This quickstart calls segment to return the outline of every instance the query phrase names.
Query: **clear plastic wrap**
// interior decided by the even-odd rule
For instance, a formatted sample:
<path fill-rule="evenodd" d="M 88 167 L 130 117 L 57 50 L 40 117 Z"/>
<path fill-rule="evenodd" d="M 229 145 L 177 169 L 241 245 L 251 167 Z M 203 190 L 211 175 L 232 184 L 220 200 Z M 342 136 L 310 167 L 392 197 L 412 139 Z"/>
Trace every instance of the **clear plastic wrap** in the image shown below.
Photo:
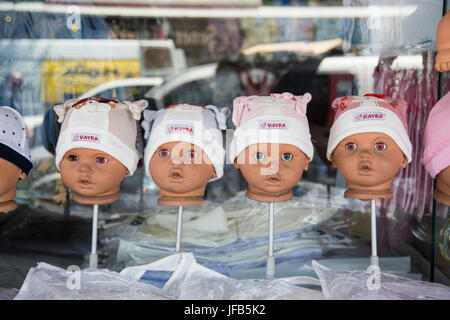
<path fill-rule="evenodd" d="M 302 287 L 299 285 L 318 285 L 317 279 L 306 277 L 299 277 L 285 278 L 270 280 L 255 280 L 253 279 L 241 280 L 232 279 L 214 271 L 204 267 L 197 263 L 192 253 L 179 253 L 167 257 L 148 265 L 126 268 L 120 274 L 137 281 L 153 282 L 153 275 L 155 271 L 166 271 L 171 272 L 171 276 L 167 280 L 162 288 L 178 299 L 183 300 L 262 300 L 277 299 L 314 300 L 323 299 L 323 294 L 319 291 Z"/>
<path fill-rule="evenodd" d="M 69 271 L 44 263 L 39 263 L 35 268 L 31 268 L 19 292 L 14 300 L 163 300 L 174 299 L 170 295 L 159 288 L 150 284 L 131 281 L 125 277 L 115 272 L 104 269 L 98 269 L 90 268 L 77 271 L 75 270 Z"/>
<path fill-rule="evenodd" d="M 450 299 L 450 287 L 440 284 L 414 280 L 387 273 L 380 272 L 379 285 L 379 289 L 375 289 L 367 283 L 373 280 L 368 278 L 375 276 L 375 273 L 363 270 L 343 271 L 334 271 L 321 265 L 316 261 L 312 261 L 312 265 L 320 280 L 323 294 L 326 299 L 337 300 L 446 300 Z"/>
<path fill-rule="evenodd" d="M 319 286 L 319 280 L 308 277 L 297 277 L 268 280 L 236 280 L 200 265 L 196 261 L 192 253 L 178 253 L 159 260 L 151 264 L 127 268 L 118 273 L 103 269 L 89 269 L 68 271 L 45 263 L 39 263 L 35 268 L 31 268 L 15 300 L 165 300 L 169 299 L 190 300 L 229 300 L 300 299 L 323 299 L 322 292 L 301 286 Z"/>

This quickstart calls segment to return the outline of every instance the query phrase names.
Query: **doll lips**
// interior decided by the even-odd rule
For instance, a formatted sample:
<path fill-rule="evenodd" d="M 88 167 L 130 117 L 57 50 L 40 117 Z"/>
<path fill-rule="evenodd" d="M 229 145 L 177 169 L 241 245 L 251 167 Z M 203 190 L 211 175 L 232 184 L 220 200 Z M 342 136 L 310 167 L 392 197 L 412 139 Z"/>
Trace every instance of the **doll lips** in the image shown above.
<path fill-rule="evenodd" d="M 276 186 L 280 184 L 281 182 L 279 178 L 272 176 L 273 177 L 269 177 L 264 180 L 266 184 L 273 186 Z"/>
<path fill-rule="evenodd" d="M 89 188 L 93 186 L 94 184 L 92 183 L 88 180 L 84 179 L 80 179 L 78 182 L 82 188 Z"/>
<path fill-rule="evenodd" d="M 358 170 L 361 175 L 368 175 L 372 173 L 374 171 L 371 166 L 370 163 L 366 162 L 361 162 L 359 165 Z"/>
<path fill-rule="evenodd" d="M 182 171 L 178 169 L 174 169 L 176 170 L 171 170 L 169 174 L 169 181 L 172 182 L 176 183 L 184 181 L 183 180 Z"/>

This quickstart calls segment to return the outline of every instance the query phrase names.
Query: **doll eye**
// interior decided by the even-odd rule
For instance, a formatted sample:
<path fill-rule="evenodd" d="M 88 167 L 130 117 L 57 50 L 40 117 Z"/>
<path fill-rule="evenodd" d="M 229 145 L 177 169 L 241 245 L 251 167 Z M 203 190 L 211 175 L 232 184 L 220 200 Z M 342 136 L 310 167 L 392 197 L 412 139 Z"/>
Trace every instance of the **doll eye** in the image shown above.
<path fill-rule="evenodd" d="M 285 161 L 289 161 L 293 159 L 293 155 L 290 153 L 283 153 L 281 157 L 282 160 Z"/>
<path fill-rule="evenodd" d="M 354 143 L 348 143 L 345 145 L 345 149 L 349 151 L 353 151 L 357 150 L 357 145 Z"/>
<path fill-rule="evenodd" d="M 264 159 L 265 156 L 264 153 L 260 152 L 256 152 L 254 155 L 254 157 L 256 160 L 260 160 Z"/>
<path fill-rule="evenodd" d="M 162 158 L 167 158 L 170 154 L 169 150 L 165 149 L 161 149 L 159 152 L 159 156 Z"/>
<path fill-rule="evenodd" d="M 187 152 L 187 156 L 188 158 L 193 159 L 197 157 L 198 155 L 198 153 L 196 151 L 192 150 L 191 150 Z"/>
<path fill-rule="evenodd" d="M 68 161 L 74 162 L 79 160 L 79 157 L 76 155 L 70 154 L 66 157 Z"/>
<path fill-rule="evenodd" d="M 375 150 L 377 151 L 381 151 L 386 150 L 387 146 L 385 143 L 376 143 L 374 147 Z"/>
<path fill-rule="evenodd" d="M 97 157 L 96 159 L 96 163 L 101 164 L 106 164 L 108 161 L 108 159 L 104 157 Z"/>

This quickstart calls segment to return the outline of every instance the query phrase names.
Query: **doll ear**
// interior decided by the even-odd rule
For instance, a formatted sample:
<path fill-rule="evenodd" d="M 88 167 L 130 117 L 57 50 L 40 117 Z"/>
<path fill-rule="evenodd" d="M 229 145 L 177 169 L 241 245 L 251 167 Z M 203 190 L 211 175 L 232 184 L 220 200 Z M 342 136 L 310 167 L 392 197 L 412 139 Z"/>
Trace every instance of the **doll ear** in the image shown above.
<path fill-rule="evenodd" d="M 406 156 L 404 154 L 403 156 L 403 160 L 402 158 L 401 166 L 402 168 L 406 168 L 406 167 L 408 164 L 408 160 Z"/>
<path fill-rule="evenodd" d="M 216 106 L 212 105 L 206 105 L 205 108 L 214 112 L 214 114 L 218 123 L 219 129 L 224 130 L 226 129 L 226 122 L 227 118 L 231 113 L 230 109 L 226 107 L 222 108 L 219 110 Z"/>
<path fill-rule="evenodd" d="M 27 174 L 23 171 L 21 170 L 19 177 L 19 180 L 22 180 L 26 178 L 27 176 Z"/>
<path fill-rule="evenodd" d="M 237 126 L 239 126 L 241 122 L 243 112 L 246 106 L 246 104 L 248 97 L 244 96 L 240 97 L 238 97 L 233 100 L 233 110 L 232 119 L 233 123 Z"/>
<path fill-rule="evenodd" d="M 68 109 L 74 105 L 75 103 L 79 101 L 79 99 L 72 99 L 68 100 L 62 104 L 54 106 L 53 109 L 58 116 L 58 122 L 61 123 L 63 122 Z"/>
<path fill-rule="evenodd" d="M 235 169 L 240 170 L 240 165 L 237 161 L 237 156 L 234 160 L 233 164 Z"/>
<path fill-rule="evenodd" d="M 127 101 L 123 101 L 123 105 L 124 104 L 128 107 L 132 114 L 134 119 L 136 120 L 140 120 L 142 111 L 148 106 L 148 102 L 144 99 L 133 102 Z"/>
<path fill-rule="evenodd" d="M 334 155 L 334 153 L 332 153 L 330 157 L 330 161 L 333 167 L 333 168 L 337 168 L 337 166 L 335 162 Z"/>
<path fill-rule="evenodd" d="M 151 122 L 154 121 L 157 115 L 158 111 L 150 110 L 146 110 L 143 112 L 144 118 L 144 119 L 141 124 L 141 127 L 145 130 L 144 139 L 148 139 L 148 138 L 150 134 Z M 165 109 L 160 110 L 161 111 Z"/>
<path fill-rule="evenodd" d="M 213 172 L 211 178 L 212 180 L 212 178 L 216 178 L 217 176 L 215 168 L 213 166 Z"/>
<path fill-rule="evenodd" d="M 308 157 L 305 165 L 304 170 L 304 171 L 308 171 L 309 167 L 310 160 Z"/>

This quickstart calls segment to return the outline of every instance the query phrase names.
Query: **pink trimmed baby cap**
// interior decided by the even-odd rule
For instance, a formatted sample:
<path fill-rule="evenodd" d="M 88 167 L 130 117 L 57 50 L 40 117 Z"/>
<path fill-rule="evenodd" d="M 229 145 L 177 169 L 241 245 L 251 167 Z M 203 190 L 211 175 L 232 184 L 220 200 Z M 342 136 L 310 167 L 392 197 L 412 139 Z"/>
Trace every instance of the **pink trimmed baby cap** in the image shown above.
<path fill-rule="evenodd" d="M 229 149 L 229 159 L 232 163 L 239 154 L 249 146 L 253 144 L 262 143 L 268 143 L 289 144 L 298 147 L 311 160 L 314 153 L 314 148 L 312 144 L 309 129 L 308 121 L 306 116 L 307 104 L 311 99 L 311 94 L 306 93 L 302 96 L 295 96 L 288 92 L 280 94 L 273 93 L 269 96 L 245 96 L 234 99 L 232 120 L 236 127 Z"/>
<path fill-rule="evenodd" d="M 429 115 L 425 129 L 424 137 L 425 141 L 425 147 L 422 162 L 433 179 L 444 169 L 450 165 L 450 127 L 449 123 L 450 115 L 450 93 L 448 93 L 438 101 L 432 109 Z"/>
<path fill-rule="evenodd" d="M 338 144 L 347 137 L 357 133 L 378 132 L 383 133 L 392 138 L 405 155 L 409 163 L 412 159 L 412 145 L 408 135 L 408 127 L 406 117 L 407 105 L 405 101 L 401 99 L 393 99 L 385 95 L 379 94 L 367 94 L 364 96 L 348 96 L 337 98 L 332 102 L 332 107 L 336 113 L 333 124 L 330 131 L 327 150 L 327 158 L 330 160 L 331 155 Z"/>

